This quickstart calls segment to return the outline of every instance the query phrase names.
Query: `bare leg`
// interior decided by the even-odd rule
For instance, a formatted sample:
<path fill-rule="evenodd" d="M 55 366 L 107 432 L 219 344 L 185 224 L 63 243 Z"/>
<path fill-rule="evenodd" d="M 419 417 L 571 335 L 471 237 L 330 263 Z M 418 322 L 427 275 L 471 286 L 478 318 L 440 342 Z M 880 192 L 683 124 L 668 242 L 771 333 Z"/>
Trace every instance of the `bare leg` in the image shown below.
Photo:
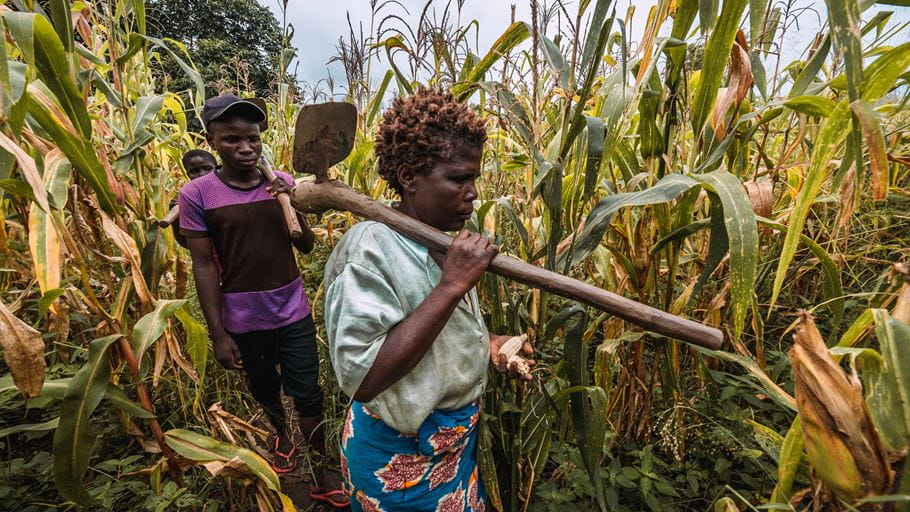
<path fill-rule="evenodd" d="M 315 455 L 313 469 L 315 481 L 313 487 L 314 491 L 322 493 L 341 489 L 341 483 L 339 479 L 330 477 L 325 468 L 326 453 L 324 419 L 322 414 L 317 416 L 305 417 L 299 417 L 300 426 L 311 454 Z M 344 495 L 331 496 L 332 500 L 342 504 L 347 499 Z"/>

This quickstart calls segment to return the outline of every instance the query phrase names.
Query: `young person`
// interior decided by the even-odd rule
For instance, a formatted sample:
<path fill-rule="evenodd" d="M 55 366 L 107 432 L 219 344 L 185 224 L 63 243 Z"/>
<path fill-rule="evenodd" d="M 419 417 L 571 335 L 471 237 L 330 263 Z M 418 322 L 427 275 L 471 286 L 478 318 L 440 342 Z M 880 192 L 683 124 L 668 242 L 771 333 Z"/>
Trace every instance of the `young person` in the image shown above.
<path fill-rule="evenodd" d="M 217 165 L 217 161 L 213 155 L 207 151 L 198 149 L 188 151 L 184 154 L 181 160 L 184 169 L 188 177 L 191 181 L 195 179 L 206 175 L 216 169 Z M 179 232 L 179 220 L 170 225 L 174 230 L 174 235 L 175 239 L 180 246 L 187 248 L 186 238 Z M 169 208 L 173 208 L 178 202 L 178 198 L 170 200 Z"/>
<path fill-rule="evenodd" d="M 353 511 L 483 511 L 485 495 L 475 459 L 480 403 L 491 360 L 500 372 L 517 373 L 500 362 L 497 350 L 508 337 L 490 334 L 484 325 L 475 286 L 498 250 L 489 240 L 462 230 L 445 256 L 429 252 L 425 247 L 377 222 L 360 222 L 343 236 L 327 261 L 325 272 L 327 332 L 334 371 L 344 392 L 353 397 L 342 435 L 342 467 Z M 472 213 L 486 135 L 483 121 L 468 107 L 442 91 L 419 89 L 413 96 L 397 98 L 385 114 L 375 142 L 380 174 L 400 196 L 399 211 L 443 231 L 460 231 Z M 532 349 L 527 343 L 522 349 L 527 355 Z"/>
<path fill-rule="evenodd" d="M 262 148 L 259 123 L 265 119 L 265 113 L 253 103 L 232 95 L 222 95 L 206 100 L 202 115 L 208 143 L 218 154 L 222 163 L 221 168 L 184 186 L 180 193 L 181 233 L 187 237 L 198 294 L 217 359 L 225 368 L 243 370 L 251 393 L 264 409 L 278 433 L 273 450 L 275 472 L 285 473 L 295 469 L 295 452 L 279 395 L 281 386 L 293 400 L 308 447 L 324 459 L 323 392 L 318 382 L 319 364 L 313 319 L 292 248 L 308 254 L 314 247 L 314 234 L 301 215 L 302 237 L 292 241 L 276 196 L 280 193 L 293 191 L 294 181 L 290 175 L 278 171 L 278 179 L 268 184 L 257 166 Z M 330 484 L 321 462 L 316 468 L 311 496 L 337 507 L 348 505 L 343 492 Z M 213 256 L 213 247 L 221 266 L 220 278 Z"/>

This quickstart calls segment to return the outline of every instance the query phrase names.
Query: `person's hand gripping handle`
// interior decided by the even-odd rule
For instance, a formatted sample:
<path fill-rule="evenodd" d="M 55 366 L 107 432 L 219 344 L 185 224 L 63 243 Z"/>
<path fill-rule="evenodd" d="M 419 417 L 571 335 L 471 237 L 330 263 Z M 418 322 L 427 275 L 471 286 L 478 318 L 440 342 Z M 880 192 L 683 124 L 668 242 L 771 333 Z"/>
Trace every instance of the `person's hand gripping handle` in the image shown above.
<path fill-rule="evenodd" d="M 290 195 L 283 191 L 276 196 L 281 207 L 292 239 L 296 239 L 302 236 L 302 229 L 298 219 L 296 210 L 292 207 L 291 202 Z M 259 167 L 265 176 L 269 183 L 274 183 L 277 178 L 269 162 L 264 157 L 259 160 Z"/>

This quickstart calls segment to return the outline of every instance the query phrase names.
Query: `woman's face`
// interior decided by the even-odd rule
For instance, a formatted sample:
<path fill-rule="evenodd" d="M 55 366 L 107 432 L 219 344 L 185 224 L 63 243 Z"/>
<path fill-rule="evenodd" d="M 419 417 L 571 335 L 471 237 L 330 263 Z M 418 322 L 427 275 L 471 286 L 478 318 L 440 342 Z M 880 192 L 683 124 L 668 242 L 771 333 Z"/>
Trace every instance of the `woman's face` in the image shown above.
<path fill-rule="evenodd" d="M 473 201 L 477 196 L 475 182 L 480 173 L 482 150 L 478 148 L 459 152 L 456 157 L 438 162 L 428 174 L 400 173 L 398 177 L 403 189 L 402 200 L 405 211 L 423 222 L 443 231 L 460 231 L 473 212 Z"/>

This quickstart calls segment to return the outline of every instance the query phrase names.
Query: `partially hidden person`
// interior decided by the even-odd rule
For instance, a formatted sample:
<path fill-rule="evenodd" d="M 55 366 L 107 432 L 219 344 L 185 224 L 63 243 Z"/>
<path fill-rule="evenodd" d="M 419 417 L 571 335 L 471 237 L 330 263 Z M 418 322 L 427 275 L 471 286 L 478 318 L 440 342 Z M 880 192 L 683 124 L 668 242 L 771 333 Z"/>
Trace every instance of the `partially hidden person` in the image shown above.
<path fill-rule="evenodd" d="M 182 157 L 181 163 L 188 177 L 191 181 L 206 175 L 216 170 L 217 164 L 216 157 L 207 151 L 199 149 L 194 149 L 186 152 Z M 180 246 L 187 248 L 186 238 L 179 232 L 179 220 L 170 224 L 174 231 L 174 235 L 175 239 Z M 169 204 L 169 209 L 178 204 L 178 198 L 173 198 Z"/>
<path fill-rule="evenodd" d="M 298 217 L 304 233 L 298 239 L 292 240 L 276 195 L 293 191 L 296 184 L 290 175 L 277 171 L 277 179 L 269 184 L 257 166 L 262 150 L 259 123 L 265 119 L 265 113 L 255 104 L 229 93 L 208 99 L 203 108 L 202 117 L 209 146 L 217 152 L 222 164 L 216 171 L 188 183 L 180 190 L 180 232 L 187 238 L 198 295 L 217 359 L 225 368 L 243 371 L 252 396 L 263 408 L 278 433 L 273 446 L 273 469 L 278 473 L 288 473 L 295 468 L 297 457 L 280 397 L 280 388 L 293 400 L 303 435 L 314 461 L 314 479 L 310 495 L 335 507 L 346 507 L 348 501 L 338 483 L 331 482 L 326 471 L 323 391 L 319 383 L 319 362 L 314 324 L 293 248 L 307 254 L 313 249 L 315 237 L 304 218 Z M 213 247 L 221 266 L 220 277 L 213 255 Z"/>
<path fill-rule="evenodd" d="M 342 469 L 353 511 L 484 511 L 485 496 L 476 454 L 481 401 L 491 363 L 499 371 L 517 378 L 518 372 L 498 357 L 499 346 L 511 337 L 491 334 L 484 324 L 475 286 L 498 250 L 488 239 L 462 229 L 472 214 L 486 133 L 482 118 L 447 92 L 420 88 L 411 96 L 396 98 L 384 115 L 375 142 L 380 174 L 400 196 L 399 211 L 443 231 L 459 232 L 445 256 L 435 253 L 384 225 L 373 221 L 361 222 L 349 230 L 334 249 L 325 267 L 325 319 L 333 368 L 343 391 L 352 397 L 341 437 Z M 531 354 L 531 346 L 524 343 L 523 354 Z"/>

